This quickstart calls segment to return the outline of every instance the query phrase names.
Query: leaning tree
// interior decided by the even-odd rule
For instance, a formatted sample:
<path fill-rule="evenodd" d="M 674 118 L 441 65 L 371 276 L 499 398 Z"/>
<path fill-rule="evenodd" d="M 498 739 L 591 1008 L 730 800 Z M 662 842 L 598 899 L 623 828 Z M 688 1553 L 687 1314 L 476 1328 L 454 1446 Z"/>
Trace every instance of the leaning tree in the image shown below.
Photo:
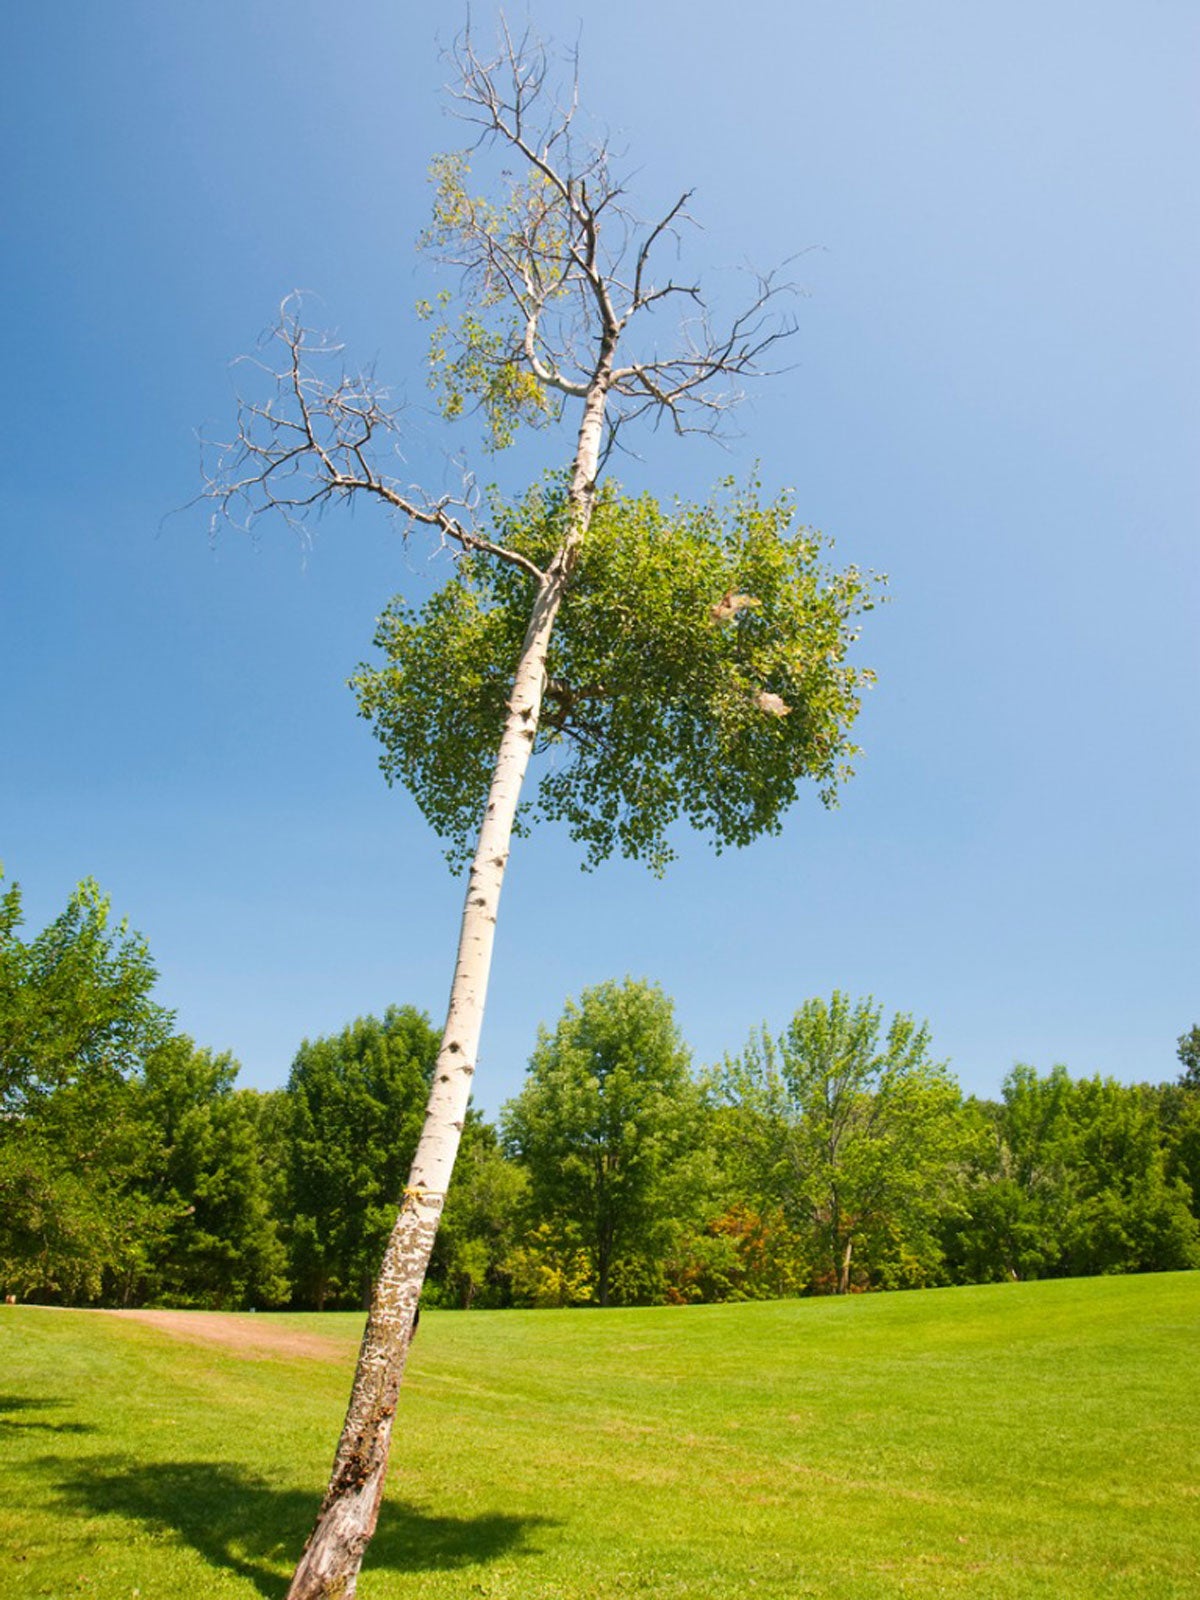
<path fill-rule="evenodd" d="M 708 504 L 663 506 L 600 481 L 609 458 L 638 419 L 668 423 L 677 433 L 718 431 L 745 378 L 761 372 L 772 349 L 793 331 L 781 279 L 755 276 L 746 304 L 722 320 L 695 282 L 660 270 L 660 258 L 676 258 L 690 195 L 647 224 L 631 210 L 604 142 L 579 135 L 575 73 L 558 94 L 545 49 L 502 28 L 496 54 L 483 56 L 468 33 L 453 50 L 455 108 L 472 130 L 472 149 L 435 161 L 433 222 L 423 241 L 452 272 L 454 287 L 419 309 L 431 324 L 430 377 L 447 417 L 478 410 L 491 448 L 505 447 L 522 426 L 569 432 L 560 467 L 515 499 L 479 495 L 468 478 L 460 495 L 434 497 L 406 484 L 397 446 L 401 419 L 372 374 L 347 370 L 338 347 L 305 327 L 302 304 L 289 300 L 258 361 L 265 384 L 239 401 L 237 428 L 207 483 L 218 510 L 242 524 L 270 511 L 298 521 L 342 501 L 374 500 L 449 547 L 457 558 L 445 583 L 420 609 L 393 602 L 379 624 L 383 663 L 357 675 L 360 708 L 382 741 L 385 774 L 407 785 L 453 857 L 470 865 L 448 1012 L 421 1139 L 380 1270 L 329 1486 L 288 1594 L 291 1600 L 351 1595 L 379 1509 L 399 1388 L 422 1284 L 454 1164 L 474 1075 L 501 887 L 512 841 L 537 814 L 564 821 L 594 863 L 616 850 L 660 869 L 670 857 L 669 827 L 682 817 L 725 847 L 777 830 L 803 779 L 815 779 L 829 802 L 854 750 L 847 736 L 868 674 L 845 659 L 872 587 L 856 569 L 827 570 L 818 535 L 794 524 L 791 503 L 730 486 Z M 528 767 L 536 756 L 537 786 L 522 797 Z"/>

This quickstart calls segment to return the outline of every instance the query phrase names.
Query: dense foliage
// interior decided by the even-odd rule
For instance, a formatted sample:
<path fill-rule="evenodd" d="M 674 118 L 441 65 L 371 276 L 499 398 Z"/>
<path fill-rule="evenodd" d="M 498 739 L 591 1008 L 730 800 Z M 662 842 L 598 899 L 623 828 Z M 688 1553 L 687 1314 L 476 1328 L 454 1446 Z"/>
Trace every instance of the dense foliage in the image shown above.
<path fill-rule="evenodd" d="M 745 1204 L 775 1203 L 803 1245 L 812 1285 L 847 1292 L 852 1284 L 854 1261 L 866 1259 L 879 1286 L 910 1286 L 938 1280 L 942 1258 L 937 1229 L 942 1218 L 953 1210 L 966 1132 L 958 1088 L 944 1064 L 929 1060 L 929 1031 L 904 1015 L 894 1017 L 881 1040 L 881 1010 L 867 1000 L 854 1003 L 836 991 L 829 1003 L 814 998 L 803 1006 L 778 1042 L 764 1031 L 753 1036 L 741 1056 L 726 1063 L 714 1082 L 728 1170 Z"/>
<path fill-rule="evenodd" d="M 410 1007 L 389 1007 L 383 1019 L 359 1019 L 335 1037 L 303 1042 L 294 1060 L 287 1087 L 282 1164 L 286 1173 L 285 1212 L 291 1241 L 293 1274 L 298 1296 L 322 1310 L 328 1304 L 363 1304 L 369 1295 L 420 1131 L 439 1041 L 427 1018 Z"/>
<path fill-rule="evenodd" d="M 0 923 L 0 1277 L 8 1294 L 67 1302 L 133 1304 L 157 1299 L 187 1306 L 278 1302 L 287 1295 L 286 1263 L 263 1163 L 257 1097 L 235 1089 L 236 1066 L 228 1056 L 214 1057 L 174 1031 L 172 1016 L 151 998 L 156 973 L 144 940 L 112 920 L 109 901 L 87 880 L 72 894 L 64 912 L 29 942 L 21 938 L 21 896 L 15 884 L 5 895 Z"/>
<path fill-rule="evenodd" d="M 505 1107 L 499 1131 L 471 1112 L 425 1294 L 441 1306 L 677 1303 L 1200 1267 L 1200 1101 L 1195 1027 L 1179 1040 L 1179 1079 L 1155 1086 L 1014 1067 L 997 1101 L 965 1099 L 922 1025 L 841 994 L 805 1002 L 778 1039 L 761 1030 L 716 1070 L 696 1074 L 667 997 L 655 986 L 626 979 L 587 990 L 538 1036 L 524 1089 Z M 0 1290 L 20 1298 L 61 1304 L 344 1307 L 361 1305 L 401 1192 L 438 1045 L 427 1018 L 405 1006 L 299 1046 L 286 1089 L 265 1095 L 236 1088 L 237 1063 L 191 1043 L 152 996 L 156 972 L 144 941 L 112 918 L 108 901 L 89 881 L 44 932 L 23 940 L 20 890 L 7 889 L 0 923 Z"/>
<path fill-rule="evenodd" d="M 505 1146 L 529 1176 L 527 1210 L 534 1235 L 560 1258 L 575 1256 L 582 1267 L 570 1293 L 560 1274 L 543 1275 L 533 1293 L 539 1304 L 587 1296 L 599 1303 L 652 1297 L 660 1287 L 662 1264 L 681 1225 L 703 1214 L 706 1171 L 701 1097 L 669 1001 L 658 989 L 628 981 L 587 990 L 578 1004 L 569 1002 L 553 1033 L 542 1030 L 529 1067 L 526 1089 L 504 1109 Z"/>
<path fill-rule="evenodd" d="M 797 523 L 787 496 L 769 503 L 728 483 L 725 495 L 707 504 L 661 507 L 650 495 L 628 496 L 609 484 L 601 490 L 549 651 L 537 750 L 554 754 L 539 769 L 536 795 L 521 814 L 563 820 L 593 865 L 615 853 L 642 859 L 658 871 L 672 858 L 667 831 L 681 817 L 723 849 L 775 831 L 807 778 L 831 804 L 857 750 L 847 735 L 873 673 L 848 663 L 860 614 L 872 610 L 876 583 L 851 566 L 840 572 L 826 565 L 827 540 Z M 385 664 L 361 667 L 354 680 L 360 708 L 383 744 L 383 772 L 409 789 L 455 858 L 469 851 L 492 772 L 496 743 L 529 615 L 530 579 L 522 569 L 468 554 L 450 579 L 418 610 L 394 599 L 375 635 Z M 495 500 L 493 541 L 544 565 L 553 557 L 569 511 L 564 485 L 551 479 L 510 505 Z"/>

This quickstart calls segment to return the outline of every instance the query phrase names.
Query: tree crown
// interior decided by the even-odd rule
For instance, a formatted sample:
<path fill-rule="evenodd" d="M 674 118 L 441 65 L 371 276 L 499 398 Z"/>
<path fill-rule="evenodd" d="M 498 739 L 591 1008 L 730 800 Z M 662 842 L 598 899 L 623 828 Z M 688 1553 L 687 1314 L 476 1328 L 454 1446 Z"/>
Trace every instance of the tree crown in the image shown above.
<path fill-rule="evenodd" d="M 740 491 L 727 482 L 721 499 L 666 509 L 649 495 L 627 496 L 611 484 L 603 488 L 549 648 L 538 749 L 544 754 L 535 797 L 525 801 L 520 827 L 534 815 L 564 821 L 592 867 L 616 851 L 662 870 L 674 853 L 669 830 L 681 818 L 710 836 L 719 850 L 779 829 L 803 779 L 814 779 L 831 805 L 857 751 L 848 734 L 873 673 L 847 661 L 859 616 L 874 606 L 878 587 L 854 566 L 836 572 L 823 561 L 826 545 L 819 533 L 796 524 L 790 496 L 764 503 L 755 484 Z M 465 857 L 477 822 L 530 605 L 529 580 L 519 568 L 474 556 L 420 609 L 395 599 L 382 618 L 375 638 L 386 662 L 362 666 L 352 681 L 361 709 L 381 741 L 384 774 L 408 787 L 455 860 Z M 562 479 L 550 478 L 512 504 L 494 499 L 494 541 L 539 565 L 552 553 L 566 512 Z"/>

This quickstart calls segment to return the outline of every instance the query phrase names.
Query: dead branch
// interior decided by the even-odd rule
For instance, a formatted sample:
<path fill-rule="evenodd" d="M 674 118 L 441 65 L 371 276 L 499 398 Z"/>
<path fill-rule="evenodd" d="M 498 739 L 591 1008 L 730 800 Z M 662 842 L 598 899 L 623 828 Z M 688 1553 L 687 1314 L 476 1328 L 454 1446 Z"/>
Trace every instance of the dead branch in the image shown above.
<path fill-rule="evenodd" d="M 233 439 L 209 445 L 210 467 L 205 467 L 202 497 L 213 503 L 213 523 L 224 520 L 247 531 L 266 512 L 276 512 L 298 531 L 333 502 L 373 496 L 412 524 L 428 526 L 463 553 L 481 552 L 516 566 L 540 583 L 545 579 L 541 569 L 523 554 L 487 539 L 473 523 L 479 495 L 469 480 L 464 495 L 431 497 L 382 472 L 376 460 L 381 445 L 387 445 L 399 462 L 399 412 L 369 369 L 351 376 L 341 366 L 342 346 L 308 328 L 302 319 L 301 296 L 293 294 L 281 304 L 278 321 L 260 343 L 260 354 L 239 361 L 265 378 L 266 398 L 238 396 Z"/>
<path fill-rule="evenodd" d="M 527 172 L 539 175 L 550 198 L 539 208 L 526 203 L 520 233 L 498 237 L 488 215 L 470 213 L 455 239 L 433 240 L 443 261 L 461 269 L 468 292 L 500 286 L 517 314 L 517 335 L 491 358 L 524 365 L 542 384 L 568 397 L 585 398 L 598 371 L 599 352 L 634 351 L 609 367 L 610 432 L 648 413 L 683 432 L 720 433 L 725 415 L 741 400 L 744 381 L 769 373 L 768 352 L 798 330 L 784 303 L 797 289 L 777 273 L 756 274 L 750 302 L 723 323 L 714 317 L 699 282 L 655 275 L 654 264 L 664 244 L 680 248 L 682 227 L 695 224 L 687 210 L 693 191 L 684 192 L 658 219 L 646 224 L 630 208 L 612 170 L 607 140 L 583 141 L 577 133 L 578 63 L 571 55 L 569 95 L 555 99 L 548 50 L 528 33 L 515 38 L 502 21 L 496 52 L 484 56 L 468 29 L 449 52 L 457 80 L 450 92 L 460 118 L 475 130 L 475 146 L 518 154 Z M 677 328 L 675 352 L 638 354 L 635 321 L 672 300 L 685 301 L 690 312 Z M 523 180 L 508 174 L 512 197 Z"/>
<path fill-rule="evenodd" d="M 566 96 L 555 96 L 547 50 L 527 34 L 515 38 L 502 22 L 497 52 L 484 57 L 467 31 L 451 53 L 458 80 L 452 95 L 459 115 L 475 130 L 475 145 L 519 158 L 520 171 L 501 173 L 507 204 L 472 199 L 458 157 L 444 157 L 450 203 L 439 210 L 423 242 L 462 274 L 465 305 L 487 338 L 462 333 L 471 364 L 531 374 L 544 391 L 591 406 L 602 396 L 602 467 L 630 424 L 644 416 L 677 430 L 719 436 L 748 379 L 767 372 L 771 351 L 798 330 L 783 306 L 796 287 L 775 273 L 756 274 L 748 304 L 724 322 L 713 313 L 699 282 L 655 270 L 664 249 L 680 250 L 683 229 L 691 224 L 688 190 L 648 225 L 634 213 L 614 175 L 607 141 L 583 139 L 577 129 L 578 69 L 573 56 Z M 487 538 L 477 523 L 478 495 L 469 479 L 462 494 L 435 497 L 405 481 L 400 471 L 399 412 L 371 370 L 346 371 L 341 345 L 305 326 L 300 296 L 283 301 L 277 323 L 244 367 L 260 380 L 255 393 L 239 395 L 233 439 L 208 446 L 203 493 L 220 517 L 247 528 L 268 510 L 301 527 L 335 502 L 369 496 L 463 552 L 481 552 L 510 563 L 540 583 L 545 575 L 532 560 Z M 668 347 L 658 347 L 665 313 L 675 301 L 687 309 Z M 552 420 L 560 409 L 546 403 L 539 412 Z M 469 391 L 486 404 L 487 386 Z M 509 393 L 502 381 L 490 393 Z"/>

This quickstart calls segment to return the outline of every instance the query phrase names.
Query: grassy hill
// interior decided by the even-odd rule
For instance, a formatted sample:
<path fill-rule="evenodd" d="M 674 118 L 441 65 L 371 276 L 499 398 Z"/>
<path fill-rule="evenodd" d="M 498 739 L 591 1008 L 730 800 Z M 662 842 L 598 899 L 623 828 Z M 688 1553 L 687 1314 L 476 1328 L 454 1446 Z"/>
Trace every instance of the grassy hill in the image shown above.
<path fill-rule="evenodd" d="M 674 1309 L 424 1315 L 399 1415 L 389 1500 L 359 1588 L 361 1600 L 607 1600 L 611 1597 L 1049 1597 L 1190 1597 L 1200 1594 L 1200 1273 L 957 1289 L 848 1299 Z M 10 1307 L 0 1317 L 0 1597 L 280 1597 L 319 1496 L 345 1402 L 361 1319 L 352 1315 L 177 1318 L 170 1328 L 111 1314 Z"/>

